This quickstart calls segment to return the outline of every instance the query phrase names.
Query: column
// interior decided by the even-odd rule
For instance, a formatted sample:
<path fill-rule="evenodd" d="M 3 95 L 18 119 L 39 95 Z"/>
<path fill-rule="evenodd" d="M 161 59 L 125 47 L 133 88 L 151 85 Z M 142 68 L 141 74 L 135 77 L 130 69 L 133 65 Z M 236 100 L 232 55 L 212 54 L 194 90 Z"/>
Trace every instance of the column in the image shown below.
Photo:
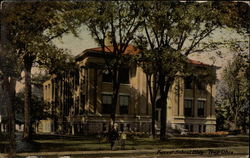
<path fill-rule="evenodd" d="M 179 88 L 180 86 L 179 91 L 180 94 L 179 99 L 179 116 L 185 117 L 184 116 L 184 98 L 185 92 L 184 79 L 182 78 L 179 79 L 180 83 Z"/>

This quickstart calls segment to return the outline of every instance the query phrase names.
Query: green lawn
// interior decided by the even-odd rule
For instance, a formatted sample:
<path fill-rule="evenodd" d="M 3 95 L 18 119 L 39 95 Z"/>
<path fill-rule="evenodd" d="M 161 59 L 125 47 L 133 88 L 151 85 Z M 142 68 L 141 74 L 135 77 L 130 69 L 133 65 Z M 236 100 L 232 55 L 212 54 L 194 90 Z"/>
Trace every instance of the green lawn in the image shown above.
<path fill-rule="evenodd" d="M 217 137 L 197 138 L 198 137 L 192 138 L 185 137 L 171 138 L 166 141 L 160 141 L 159 139 L 147 138 L 141 138 L 137 137 L 133 139 L 129 138 L 126 142 L 126 150 L 137 149 L 162 149 L 166 148 L 170 149 L 183 148 L 199 148 L 206 147 L 204 148 L 215 147 L 219 147 L 242 146 L 248 146 L 248 136 L 240 136 L 238 137 Z M 107 142 L 103 142 L 103 141 L 99 143 L 98 139 L 94 136 L 90 136 L 86 137 L 87 136 L 55 136 L 41 135 L 37 135 L 34 140 L 34 144 L 39 152 L 40 151 L 73 151 L 96 150 L 109 150 L 111 145 Z M 117 144 L 117 148 L 121 148 L 119 142 Z M 229 143 L 226 141 L 231 141 L 235 143 Z"/>
<path fill-rule="evenodd" d="M 189 148 L 199 148 L 222 147 L 249 146 L 249 142 L 248 144 L 249 136 L 235 136 L 233 137 L 176 137 L 170 138 L 166 141 L 160 141 L 157 137 L 156 139 L 150 138 L 138 138 L 140 137 L 129 138 L 126 142 L 126 147 L 125 145 L 126 150 L 143 149 L 166 149 Z M 106 141 L 102 140 L 100 143 L 99 139 L 95 136 L 69 136 L 47 135 L 35 135 L 33 143 L 27 144 L 24 143 L 19 140 L 17 142 L 17 146 L 18 152 L 35 152 L 44 151 L 42 152 L 51 151 L 79 151 L 102 150 L 110 150 L 110 144 Z M 117 150 L 120 149 L 120 145 L 118 141 L 117 146 Z M 0 145 L 4 145 L 0 141 Z"/>

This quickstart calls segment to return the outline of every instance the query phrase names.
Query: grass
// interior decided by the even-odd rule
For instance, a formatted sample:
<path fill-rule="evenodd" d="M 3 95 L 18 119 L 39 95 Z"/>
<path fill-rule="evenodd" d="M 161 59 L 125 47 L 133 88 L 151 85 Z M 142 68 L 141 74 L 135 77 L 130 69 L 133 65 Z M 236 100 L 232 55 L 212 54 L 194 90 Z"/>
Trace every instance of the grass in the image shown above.
<path fill-rule="evenodd" d="M 161 149 L 192 148 L 199 148 L 206 147 L 204 148 L 216 147 L 220 147 L 243 146 L 248 146 L 248 136 L 240 137 L 222 137 L 218 138 L 208 137 L 206 139 L 202 138 L 201 139 L 197 138 L 186 138 L 188 137 L 183 138 L 179 137 L 180 138 L 171 138 L 166 141 L 160 141 L 159 139 L 147 138 L 143 138 L 135 137 L 134 139 L 130 139 L 126 140 L 126 150 L 141 149 Z M 102 150 L 109 150 L 111 145 L 107 142 L 103 142 L 99 143 L 98 139 L 94 136 L 74 136 L 76 137 L 68 136 L 70 137 L 64 136 L 55 136 L 51 137 L 46 135 L 37 135 L 34 140 L 35 145 L 37 146 L 39 151 L 63 151 L 61 150 L 70 151 L 79 151 Z M 236 143 L 229 143 L 226 141 L 231 141 Z M 117 147 L 120 148 L 119 141 Z"/>
<path fill-rule="evenodd" d="M 126 147 L 125 145 L 126 150 L 145 149 L 167 149 L 190 148 L 199 148 L 222 147 L 230 147 L 243 146 L 247 146 L 250 144 L 248 143 L 249 137 L 247 136 L 235 136 L 233 137 L 178 137 L 170 138 L 165 141 L 160 141 L 157 137 L 156 139 L 150 138 L 142 138 L 138 137 L 130 138 L 126 141 Z M 23 145 L 21 141 L 17 141 L 18 146 L 23 146 L 19 148 L 18 152 L 37 152 L 55 151 L 53 152 L 62 151 L 82 151 L 105 150 L 110 150 L 110 144 L 106 141 L 101 141 L 95 136 L 69 136 L 47 135 L 35 135 L 32 143 Z M 119 149 L 120 145 L 118 141 L 117 145 L 117 149 Z M 8 145 L 1 142 L 0 141 L 0 145 Z"/>

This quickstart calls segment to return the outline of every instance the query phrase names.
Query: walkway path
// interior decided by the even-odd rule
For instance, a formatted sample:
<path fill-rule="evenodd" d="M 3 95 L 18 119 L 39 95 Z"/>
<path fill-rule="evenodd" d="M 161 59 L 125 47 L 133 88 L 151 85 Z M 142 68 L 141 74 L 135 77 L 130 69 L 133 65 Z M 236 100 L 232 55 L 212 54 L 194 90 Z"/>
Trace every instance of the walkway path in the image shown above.
<path fill-rule="evenodd" d="M 191 140 L 189 139 L 198 140 L 212 141 L 216 142 L 231 143 L 244 144 L 248 145 L 249 143 L 250 142 L 245 142 L 234 140 L 220 140 L 220 137 L 171 137 L 170 139 L 178 140 L 179 139 L 186 139 Z M 231 136 L 234 137 L 240 137 L 238 136 Z M 216 139 L 213 139 L 214 138 Z"/>
<path fill-rule="evenodd" d="M 21 153 L 17 153 L 17 156 L 25 157 L 30 156 L 66 156 L 64 155 L 73 156 L 73 155 L 83 157 L 108 157 L 112 156 L 127 157 L 133 156 L 139 157 L 143 156 L 147 157 L 147 155 L 159 157 L 166 155 L 175 157 L 176 155 L 178 158 L 178 155 L 182 157 L 187 156 L 193 157 L 214 156 L 224 156 L 229 155 L 239 157 L 237 156 L 242 156 L 246 157 L 249 153 L 248 146 L 238 146 L 240 147 L 236 147 L 214 148 L 194 148 L 166 149 L 154 149 L 146 150 L 148 149 L 136 150 L 120 150 L 112 151 L 108 150 L 100 151 L 75 151 L 47 152 L 39 152 Z M 7 157 L 7 154 L 0 154 L 0 158 L 4 158 Z"/>

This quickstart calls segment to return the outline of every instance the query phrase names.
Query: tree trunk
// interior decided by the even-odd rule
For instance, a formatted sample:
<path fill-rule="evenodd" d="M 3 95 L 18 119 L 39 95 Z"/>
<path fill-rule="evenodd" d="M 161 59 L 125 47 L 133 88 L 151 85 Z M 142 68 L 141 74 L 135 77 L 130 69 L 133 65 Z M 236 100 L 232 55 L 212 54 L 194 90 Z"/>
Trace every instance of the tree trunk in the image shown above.
<path fill-rule="evenodd" d="M 4 85 L 4 93 L 6 96 L 6 103 L 8 115 L 8 124 L 9 142 L 10 142 L 9 147 L 9 153 L 8 157 L 13 158 L 11 157 L 15 157 L 16 151 L 15 133 L 15 110 L 14 112 L 15 106 L 14 108 L 15 102 L 15 91 L 16 81 L 14 78 L 10 77 L 4 76 L 3 87 Z"/>
<path fill-rule="evenodd" d="M 155 137 L 155 110 L 156 108 L 155 103 L 151 102 L 152 106 L 152 122 L 151 126 L 152 128 L 152 133 L 154 139 Z"/>
<path fill-rule="evenodd" d="M 151 118 L 152 117 L 151 127 L 153 138 L 155 138 L 155 117 L 156 101 L 156 96 L 157 92 L 156 83 L 156 74 L 154 74 L 154 81 L 153 86 L 152 88 L 151 81 L 151 76 L 146 73 L 147 84 L 148 90 L 149 88 L 150 100 L 152 108 Z"/>
<path fill-rule="evenodd" d="M 238 118 L 237 120 L 238 116 L 238 112 L 236 110 L 234 118 L 234 127 L 235 125 L 234 129 L 237 130 L 238 128 Z"/>
<path fill-rule="evenodd" d="M 112 83 L 113 89 L 112 104 L 112 110 L 111 117 L 112 123 L 115 123 L 116 115 L 115 117 L 116 111 L 116 107 L 118 99 L 119 90 L 120 86 L 119 76 L 119 72 L 117 68 L 114 68 L 112 76 L 113 76 L 113 85 Z"/>
<path fill-rule="evenodd" d="M 166 76 L 164 74 L 160 74 L 159 79 L 160 89 L 161 105 L 161 123 L 160 136 L 160 140 L 166 140 L 167 138 L 166 131 L 167 133 L 167 98 L 169 90 L 171 83 L 171 81 L 169 80 L 165 80 Z"/>
<path fill-rule="evenodd" d="M 166 97 L 165 98 L 165 93 L 160 92 L 161 100 L 161 123 L 160 136 L 160 140 L 165 140 L 167 139 L 166 134 L 166 129 L 167 125 L 166 127 L 167 121 L 167 104 L 166 106 L 167 102 Z"/>
<path fill-rule="evenodd" d="M 31 76 L 32 60 L 31 61 L 30 56 L 26 56 L 24 59 L 25 69 L 24 68 L 25 76 L 25 89 L 24 96 L 25 94 L 24 107 L 24 127 L 23 138 L 26 142 L 27 141 L 31 140 L 32 132 L 30 117 L 31 98 Z"/>
<path fill-rule="evenodd" d="M 165 140 L 166 138 L 166 113 L 167 115 L 166 110 L 167 110 L 166 105 L 166 97 L 164 89 L 165 87 L 165 76 L 161 70 L 160 68 L 159 77 L 160 92 L 161 110 L 161 121 L 160 136 L 160 140 Z"/>

